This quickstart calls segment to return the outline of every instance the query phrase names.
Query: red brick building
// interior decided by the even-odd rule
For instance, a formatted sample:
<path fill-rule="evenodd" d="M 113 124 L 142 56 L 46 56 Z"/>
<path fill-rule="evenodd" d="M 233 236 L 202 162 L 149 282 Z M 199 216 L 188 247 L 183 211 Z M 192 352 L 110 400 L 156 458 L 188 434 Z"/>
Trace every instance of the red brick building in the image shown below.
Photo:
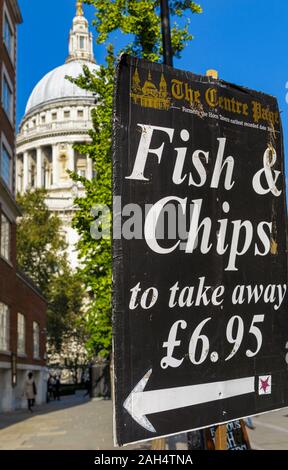
<path fill-rule="evenodd" d="M 17 270 L 16 259 L 16 220 L 20 213 L 15 201 L 15 128 L 16 66 L 17 24 L 21 23 L 22 19 L 17 0 L 0 0 L 0 151 L 0 412 L 14 409 L 26 405 L 23 396 L 24 381 L 29 371 L 33 372 L 38 389 L 37 398 L 38 403 L 44 401 L 46 396 L 46 370 L 45 366 L 46 350 L 46 301 L 31 281 Z"/>

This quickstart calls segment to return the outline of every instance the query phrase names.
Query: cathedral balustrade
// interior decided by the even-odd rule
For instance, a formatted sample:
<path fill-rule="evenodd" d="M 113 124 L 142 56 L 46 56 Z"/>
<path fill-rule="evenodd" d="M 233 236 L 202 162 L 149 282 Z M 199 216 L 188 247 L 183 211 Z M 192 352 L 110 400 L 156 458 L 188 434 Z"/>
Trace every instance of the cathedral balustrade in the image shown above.
<path fill-rule="evenodd" d="M 80 131 L 87 131 L 93 127 L 91 121 L 84 121 L 82 122 L 78 120 L 69 120 L 71 121 L 54 122 L 27 128 L 23 127 L 21 134 L 18 135 L 17 140 L 18 144 L 22 143 L 25 138 L 30 137 L 34 135 L 38 136 L 48 134 L 54 131 L 71 131 L 75 132 Z"/>

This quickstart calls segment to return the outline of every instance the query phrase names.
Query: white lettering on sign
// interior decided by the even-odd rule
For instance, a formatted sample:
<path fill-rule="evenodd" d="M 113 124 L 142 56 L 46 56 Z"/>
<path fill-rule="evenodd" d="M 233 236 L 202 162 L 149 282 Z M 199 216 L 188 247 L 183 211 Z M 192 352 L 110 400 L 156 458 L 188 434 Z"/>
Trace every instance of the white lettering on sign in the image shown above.
<path fill-rule="evenodd" d="M 146 310 L 152 308 L 156 303 L 158 299 L 158 291 L 155 287 L 151 287 L 147 289 L 146 289 L 141 296 L 140 300 L 140 304 L 143 309 Z M 131 295 L 129 305 L 129 309 L 131 310 L 135 310 L 139 305 L 138 298 L 138 294 L 141 292 L 140 283 L 139 281 L 137 285 L 135 285 L 131 290 L 130 288 Z"/>
<path fill-rule="evenodd" d="M 224 271 L 238 271 L 239 258 L 250 252 L 254 256 L 265 256 L 270 253 L 272 233 L 272 222 L 268 221 L 232 220 L 228 216 L 217 220 L 218 227 L 216 233 L 212 229 L 212 217 L 203 217 L 204 205 L 204 199 L 197 199 L 181 198 L 174 195 L 169 195 L 157 201 L 148 211 L 144 225 L 144 237 L 147 244 L 152 251 L 161 255 L 167 255 L 178 249 L 184 250 L 186 254 L 191 254 L 198 249 L 204 255 L 215 252 L 221 256 L 228 252 L 228 260 Z M 171 148 L 175 134 L 175 129 L 171 128 L 138 124 L 141 129 L 141 136 L 132 171 L 126 179 L 149 181 L 151 177 L 145 176 L 146 166 L 150 155 L 156 155 L 157 159 L 149 161 L 149 165 L 161 164 L 163 160 L 168 154 L 171 159 Z M 172 183 L 178 186 L 186 182 L 187 186 L 203 187 L 207 182 L 208 175 L 207 166 L 212 157 L 209 151 L 202 149 L 198 149 L 193 152 L 189 160 L 193 170 L 197 174 L 197 178 L 183 169 L 188 158 L 187 153 L 187 147 L 175 147 L 176 157 L 171 177 Z M 176 204 L 184 216 L 188 214 L 188 204 L 192 209 L 192 215 L 186 243 L 177 236 L 170 245 L 161 246 L 160 242 L 157 237 L 157 226 L 166 206 L 170 203 Z M 227 192 L 231 191 L 235 185 L 233 174 L 235 161 L 232 155 L 225 157 L 227 142 L 226 137 L 217 138 L 218 148 L 209 186 L 212 190 L 219 188 L 221 183 Z M 275 187 L 281 171 L 271 170 L 277 159 L 276 150 L 268 148 L 264 153 L 263 160 L 264 167 L 253 176 L 252 187 L 257 194 L 264 195 L 270 192 L 275 196 L 279 196 L 282 191 Z M 179 136 L 183 142 L 187 142 L 191 136 L 186 129 L 182 129 Z M 230 214 L 230 205 L 228 201 L 223 201 L 220 206 L 224 214 Z M 163 141 L 156 149 L 152 144 L 154 134 Z M 266 179 L 266 187 L 262 186 L 263 173 Z M 165 152 L 167 145 L 170 151 Z"/>
<path fill-rule="evenodd" d="M 225 330 L 226 340 L 233 346 L 227 357 L 221 357 L 218 351 L 210 351 L 210 343 L 208 335 L 204 332 L 206 325 L 211 323 L 212 317 L 208 317 L 200 322 L 193 331 L 188 346 L 188 357 L 192 364 L 197 365 L 202 364 L 208 357 L 214 364 L 220 359 L 228 361 L 237 354 L 241 346 L 245 334 L 252 335 L 253 339 L 253 349 L 246 349 L 245 353 L 246 357 L 251 358 L 255 357 L 261 349 L 262 343 L 262 334 L 261 327 L 265 319 L 265 315 L 254 315 L 248 331 L 245 329 L 243 320 L 240 316 L 236 315 L 229 318 Z M 177 320 L 172 326 L 168 335 L 168 339 L 163 344 L 163 348 L 167 350 L 167 355 L 161 359 L 160 364 L 163 369 L 170 367 L 177 368 L 183 363 L 185 356 L 179 357 L 174 357 L 174 352 L 175 348 L 180 347 L 182 343 L 179 330 L 188 328 L 186 320 Z M 176 349 L 175 354 L 178 354 Z"/>
<path fill-rule="evenodd" d="M 281 172 L 275 170 L 273 175 L 272 167 L 275 165 L 277 157 L 275 149 L 271 146 L 266 149 L 263 158 L 263 168 L 256 173 L 253 179 L 252 185 L 254 189 L 257 194 L 264 195 L 270 192 L 278 198 L 281 194 L 283 192 L 276 187 L 276 183 Z M 266 180 L 266 188 L 262 185 L 261 181 L 261 177 L 263 172 Z"/>

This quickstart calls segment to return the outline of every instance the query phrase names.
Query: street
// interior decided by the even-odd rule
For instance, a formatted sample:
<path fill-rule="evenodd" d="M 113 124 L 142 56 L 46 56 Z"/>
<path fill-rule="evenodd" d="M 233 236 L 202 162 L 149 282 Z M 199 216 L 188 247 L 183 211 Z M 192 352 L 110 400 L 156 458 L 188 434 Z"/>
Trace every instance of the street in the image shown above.
<path fill-rule="evenodd" d="M 99 399 L 90 400 L 83 397 L 83 391 L 74 396 L 64 397 L 60 400 L 40 407 L 36 407 L 33 415 L 24 410 L 0 415 L 0 450 L 107 450 L 114 449 L 112 433 L 112 402 Z M 268 449 L 288 449 L 288 410 L 285 408 L 280 411 L 269 413 L 253 418 L 255 429 L 249 431 L 252 448 L 257 450 Z M 187 448 L 185 442 L 185 435 L 169 438 L 167 446 L 171 450 Z M 150 449 L 150 443 L 146 443 L 138 445 L 130 445 L 124 449 Z"/>
<path fill-rule="evenodd" d="M 84 450 L 113 449 L 112 424 L 112 402 L 99 399 L 90 400 L 83 397 L 83 391 L 73 396 L 62 397 L 60 401 L 53 401 L 46 405 L 40 407 L 36 407 L 34 413 L 32 414 L 25 410 L 0 415 L 0 450 L 13 450 Z"/>
<path fill-rule="evenodd" d="M 248 430 L 249 435 L 252 448 L 256 450 L 288 450 L 288 408 L 284 408 L 281 410 L 268 413 L 253 418 L 253 424 L 256 428 L 253 430 Z"/>

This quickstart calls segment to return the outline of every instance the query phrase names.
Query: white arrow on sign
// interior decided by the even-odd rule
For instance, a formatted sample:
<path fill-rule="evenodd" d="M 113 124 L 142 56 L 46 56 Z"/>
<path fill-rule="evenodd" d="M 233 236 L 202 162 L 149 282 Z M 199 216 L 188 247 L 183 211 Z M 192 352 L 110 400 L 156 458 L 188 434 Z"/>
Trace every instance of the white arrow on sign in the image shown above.
<path fill-rule="evenodd" d="M 149 431 L 157 432 L 145 415 L 177 409 L 238 396 L 255 392 L 255 376 L 218 382 L 215 382 L 164 389 L 148 391 L 144 391 L 147 383 L 152 373 L 152 369 L 150 369 L 132 391 L 124 403 L 124 407 L 136 422 Z"/>

